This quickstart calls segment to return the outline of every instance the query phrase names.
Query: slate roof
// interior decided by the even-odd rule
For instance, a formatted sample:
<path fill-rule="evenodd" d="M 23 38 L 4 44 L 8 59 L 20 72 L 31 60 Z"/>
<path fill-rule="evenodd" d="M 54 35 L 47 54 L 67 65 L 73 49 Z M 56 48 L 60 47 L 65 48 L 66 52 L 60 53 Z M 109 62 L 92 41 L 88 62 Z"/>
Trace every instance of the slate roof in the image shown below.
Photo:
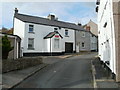
<path fill-rule="evenodd" d="M 82 30 L 87 31 L 85 29 L 80 26 L 73 23 L 66 22 L 55 20 L 48 20 L 50 19 L 40 17 L 27 15 L 16 13 L 14 17 L 24 22 L 32 23 L 46 25 L 50 26 L 54 26 L 63 28 L 67 28 L 77 30 Z"/>
<path fill-rule="evenodd" d="M 49 34 L 44 37 L 44 39 L 51 38 L 56 34 L 59 34 L 60 37 L 63 38 L 58 32 L 50 32 Z"/>

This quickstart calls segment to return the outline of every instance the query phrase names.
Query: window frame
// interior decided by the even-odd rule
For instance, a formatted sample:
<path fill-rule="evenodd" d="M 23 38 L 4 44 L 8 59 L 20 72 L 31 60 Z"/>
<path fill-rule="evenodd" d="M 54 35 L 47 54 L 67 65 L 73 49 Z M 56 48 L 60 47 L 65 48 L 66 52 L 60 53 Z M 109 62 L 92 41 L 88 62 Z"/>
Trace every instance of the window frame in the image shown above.
<path fill-rule="evenodd" d="M 81 44 L 82 48 L 85 48 L 85 43 L 83 41 Z M 84 45 L 84 46 L 83 47 L 83 45 Z"/>
<path fill-rule="evenodd" d="M 85 32 L 82 32 L 82 37 L 85 37 Z"/>
<path fill-rule="evenodd" d="M 34 33 L 34 25 L 31 25 L 30 23 L 29 28 L 29 33 Z M 32 29 L 32 30 L 31 31 L 31 29 Z"/>
<path fill-rule="evenodd" d="M 55 49 L 59 49 L 60 47 L 60 42 L 59 44 L 60 40 L 56 38 L 54 40 L 54 47 Z M 58 41 L 56 45 L 56 39 Z"/>
<path fill-rule="evenodd" d="M 34 38 L 28 38 L 28 46 L 28 50 L 34 50 L 34 42 Z M 32 42 L 33 42 L 31 45 L 32 47 L 29 46 L 30 44 L 30 40 L 33 40 Z"/>
<path fill-rule="evenodd" d="M 67 28 L 65 31 L 65 36 L 68 37 L 69 35 Z M 67 34 L 66 35 L 66 33 L 67 33 Z"/>

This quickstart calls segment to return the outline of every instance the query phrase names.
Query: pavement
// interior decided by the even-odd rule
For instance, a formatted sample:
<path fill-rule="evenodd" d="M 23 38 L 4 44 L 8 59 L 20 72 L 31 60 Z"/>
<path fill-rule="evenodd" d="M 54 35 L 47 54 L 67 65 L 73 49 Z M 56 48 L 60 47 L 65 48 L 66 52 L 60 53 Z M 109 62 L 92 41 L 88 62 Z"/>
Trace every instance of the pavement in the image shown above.
<path fill-rule="evenodd" d="M 118 89 L 116 90 L 120 89 L 120 83 L 116 83 L 114 79 L 112 79 L 109 73 L 106 68 L 103 67 L 105 66 L 103 66 L 97 56 L 96 58 L 92 60 L 91 64 L 92 64 L 93 75 L 94 81 L 94 88 L 104 88 L 115 89 L 113 90 Z"/>

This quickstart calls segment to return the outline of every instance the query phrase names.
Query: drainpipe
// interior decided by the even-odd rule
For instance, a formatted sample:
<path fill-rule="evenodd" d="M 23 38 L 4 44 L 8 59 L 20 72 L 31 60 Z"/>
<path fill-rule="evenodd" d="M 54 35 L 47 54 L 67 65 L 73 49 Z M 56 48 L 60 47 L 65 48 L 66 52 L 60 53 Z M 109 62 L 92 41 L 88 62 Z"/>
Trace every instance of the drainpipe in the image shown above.
<path fill-rule="evenodd" d="M 76 52 L 76 29 L 75 31 L 75 54 Z"/>
<path fill-rule="evenodd" d="M 51 37 L 50 40 L 50 54 L 52 57 L 51 46 Z"/>
<path fill-rule="evenodd" d="M 16 46 L 16 36 L 15 38 L 14 45 L 13 49 L 14 47 L 13 52 L 13 59 L 15 59 L 16 50 L 15 52 Z"/>

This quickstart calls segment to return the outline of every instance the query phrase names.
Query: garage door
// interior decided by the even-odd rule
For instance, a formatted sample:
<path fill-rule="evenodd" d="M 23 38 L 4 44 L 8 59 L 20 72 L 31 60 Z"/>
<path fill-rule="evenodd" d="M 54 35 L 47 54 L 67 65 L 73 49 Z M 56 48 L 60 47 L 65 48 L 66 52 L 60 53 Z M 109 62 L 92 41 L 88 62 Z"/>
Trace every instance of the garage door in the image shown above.
<path fill-rule="evenodd" d="M 66 41 L 65 46 L 65 52 L 68 53 L 72 53 L 73 51 L 73 43 L 67 43 Z"/>

